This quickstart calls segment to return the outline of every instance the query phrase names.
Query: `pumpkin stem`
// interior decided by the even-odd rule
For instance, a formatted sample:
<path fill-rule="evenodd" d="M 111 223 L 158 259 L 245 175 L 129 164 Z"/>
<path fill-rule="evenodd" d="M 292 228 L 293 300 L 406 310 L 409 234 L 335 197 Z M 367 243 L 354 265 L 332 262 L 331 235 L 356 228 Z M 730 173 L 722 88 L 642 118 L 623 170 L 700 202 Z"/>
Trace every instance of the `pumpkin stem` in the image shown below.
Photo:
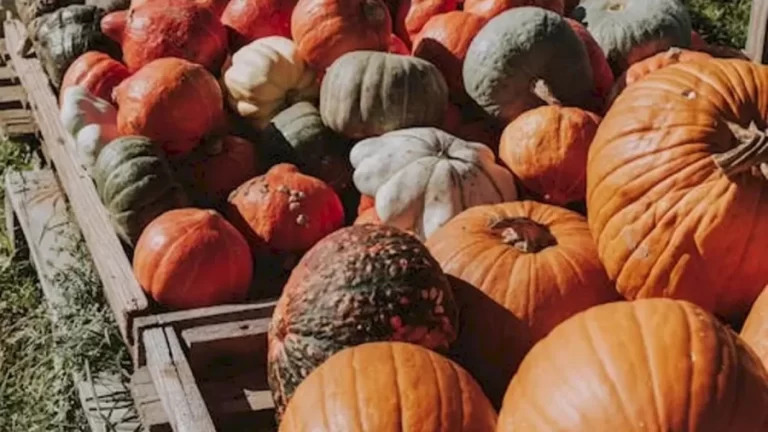
<path fill-rule="evenodd" d="M 497 232 L 502 238 L 503 243 L 514 247 L 524 253 L 537 253 L 551 246 L 558 245 L 557 240 L 551 232 L 549 228 L 528 218 L 522 217 L 517 217 L 513 218 L 507 218 L 498 220 L 491 224 L 490 229 Z"/>
<path fill-rule="evenodd" d="M 753 169 L 754 168 L 759 170 L 759 175 L 766 177 L 764 173 L 768 172 L 768 167 L 764 166 L 768 161 L 768 137 L 765 132 L 759 130 L 753 121 L 747 129 L 733 122 L 726 122 L 733 136 L 738 144 L 733 148 L 723 153 L 713 155 L 713 159 L 715 163 L 723 172 L 726 176 L 730 177 Z"/>
<path fill-rule="evenodd" d="M 544 102 L 549 105 L 554 105 L 561 106 L 562 102 L 556 97 L 548 84 L 542 79 L 536 79 L 531 86 L 531 92 Z"/>
<path fill-rule="evenodd" d="M 665 54 L 665 57 L 672 59 L 676 62 L 678 61 L 682 53 L 682 50 L 678 47 L 670 47 Z"/>

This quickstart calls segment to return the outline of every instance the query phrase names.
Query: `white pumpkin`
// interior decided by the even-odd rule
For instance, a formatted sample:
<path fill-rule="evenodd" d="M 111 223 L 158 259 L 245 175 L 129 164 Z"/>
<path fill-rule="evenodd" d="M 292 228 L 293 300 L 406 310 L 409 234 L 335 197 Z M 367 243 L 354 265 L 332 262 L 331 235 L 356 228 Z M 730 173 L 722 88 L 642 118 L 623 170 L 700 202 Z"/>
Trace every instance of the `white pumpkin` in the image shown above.
<path fill-rule="evenodd" d="M 228 103 L 235 111 L 259 129 L 266 127 L 272 118 L 284 109 L 300 101 L 315 101 L 319 96 L 319 87 L 316 82 L 316 74 L 305 63 L 298 53 L 294 42 L 282 36 L 271 36 L 256 40 L 238 50 L 225 64 L 222 79 Z"/>
<path fill-rule="evenodd" d="M 77 158 L 85 170 L 90 174 L 93 165 L 102 148 L 119 136 L 117 128 L 117 109 L 107 101 L 92 95 L 87 88 L 80 86 L 71 86 L 64 90 L 61 98 L 60 119 L 65 128 L 74 139 Z"/>
<path fill-rule="evenodd" d="M 436 128 L 421 127 L 398 130 L 360 141 L 352 149 L 350 159 L 354 169 L 353 182 L 361 193 L 375 198 L 375 209 L 382 223 L 410 231 L 424 240 L 433 232 L 465 209 L 473 206 L 512 201 L 518 198 L 513 174 L 495 162 L 495 156 L 491 149 L 484 144 L 465 141 Z"/>

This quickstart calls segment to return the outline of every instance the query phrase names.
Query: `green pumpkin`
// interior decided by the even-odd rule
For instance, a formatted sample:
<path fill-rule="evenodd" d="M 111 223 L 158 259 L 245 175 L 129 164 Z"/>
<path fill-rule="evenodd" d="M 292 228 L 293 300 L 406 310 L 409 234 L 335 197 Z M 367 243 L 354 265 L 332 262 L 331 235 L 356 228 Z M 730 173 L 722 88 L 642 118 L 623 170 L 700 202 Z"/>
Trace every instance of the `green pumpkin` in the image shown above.
<path fill-rule="evenodd" d="M 535 90 L 536 83 L 543 79 L 553 96 L 564 105 L 585 107 L 591 104 L 593 84 L 592 72 L 586 48 L 564 18 L 552 11 L 534 7 L 518 7 L 504 12 L 490 20 L 472 41 L 468 49 L 463 66 L 463 75 L 465 87 L 469 95 L 488 113 L 506 124 L 523 112 L 546 103 Z"/>
<path fill-rule="evenodd" d="M 92 5 L 97 7 L 101 10 L 107 13 L 115 11 L 124 10 L 128 9 L 130 5 L 130 0 L 85 0 L 85 5 Z"/>
<path fill-rule="evenodd" d="M 602 48 L 616 77 L 620 76 L 631 64 L 672 47 L 688 48 L 691 43 L 691 21 L 686 6 L 678 0 L 583 0 L 571 13 L 571 17 L 582 23 Z"/>
<path fill-rule="evenodd" d="M 320 100 L 320 110 L 323 122 L 332 129 L 350 138 L 365 138 L 404 128 L 418 126 L 441 126 L 448 104 L 448 90 L 446 82 L 440 71 L 430 62 L 415 57 L 371 51 L 352 51 L 338 58 L 328 69 L 321 85 Z"/>
<path fill-rule="evenodd" d="M 118 235 L 129 245 L 134 245 L 145 227 L 159 215 L 169 210 L 188 206 L 190 202 L 184 190 L 174 177 L 168 162 L 158 146 L 145 137 L 137 136 L 126 136 L 115 139 L 105 146 L 99 154 L 93 168 L 93 178 L 101 200 L 110 215 L 114 227 Z"/>
<path fill-rule="evenodd" d="M 20 20 L 27 27 L 34 19 L 53 12 L 61 8 L 71 5 L 80 4 L 80 5 L 84 4 L 84 0 L 15 0 L 14 4 Z"/>

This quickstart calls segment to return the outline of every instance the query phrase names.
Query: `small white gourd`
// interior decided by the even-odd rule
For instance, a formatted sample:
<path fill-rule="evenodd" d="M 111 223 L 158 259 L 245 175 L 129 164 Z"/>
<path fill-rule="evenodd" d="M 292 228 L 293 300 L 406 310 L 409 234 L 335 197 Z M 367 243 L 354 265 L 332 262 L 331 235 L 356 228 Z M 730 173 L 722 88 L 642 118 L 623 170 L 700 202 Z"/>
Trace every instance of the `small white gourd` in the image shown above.
<path fill-rule="evenodd" d="M 117 111 L 114 106 L 107 101 L 92 95 L 87 88 L 80 86 L 71 86 L 64 90 L 61 100 L 60 113 L 60 119 L 64 127 L 74 139 L 75 143 L 76 156 L 86 172 L 91 173 L 91 169 L 101 149 L 113 140 L 119 136 L 117 129 Z"/>

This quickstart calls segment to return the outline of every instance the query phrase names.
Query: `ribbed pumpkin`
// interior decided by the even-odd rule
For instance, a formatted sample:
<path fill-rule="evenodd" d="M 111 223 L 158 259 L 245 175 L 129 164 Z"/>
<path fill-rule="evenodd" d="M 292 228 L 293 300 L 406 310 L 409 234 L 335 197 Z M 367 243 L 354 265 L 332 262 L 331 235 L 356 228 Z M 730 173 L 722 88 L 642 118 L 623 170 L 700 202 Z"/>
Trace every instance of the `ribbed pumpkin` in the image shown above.
<path fill-rule="evenodd" d="M 600 262 L 585 217 L 565 209 L 531 201 L 472 207 L 459 214 L 428 238 L 426 245 L 451 280 L 460 310 L 460 324 L 459 337 L 454 348 L 457 360 L 476 377 L 493 403 L 499 405 L 508 383 L 528 350 L 556 326 L 574 314 L 596 305 L 619 299 Z"/>
<path fill-rule="evenodd" d="M 216 211 L 192 208 L 185 208 L 165 212 L 150 223 L 143 232 L 136 246 L 133 261 L 133 269 L 139 284 L 159 304 L 175 309 L 188 309 L 244 301 L 247 297 L 252 275 L 252 261 L 248 244 L 241 234 Z"/>
<path fill-rule="evenodd" d="M 184 207 L 189 204 L 189 200 L 181 185 L 177 182 L 167 161 L 158 146 L 145 137 L 137 136 L 123 136 L 109 143 L 100 151 L 93 168 L 92 175 L 101 200 L 110 215 L 113 226 L 121 239 L 130 245 L 134 245 L 146 226 L 159 215 L 169 210 Z"/>
<path fill-rule="evenodd" d="M 540 79 L 545 81 L 555 96 L 564 104 L 570 106 L 585 106 L 591 102 L 594 84 L 589 58 L 585 46 L 566 21 L 555 12 L 535 7 L 518 7 L 502 13 L 489 21 L 472 41 L 466 55 L 463 67 L 463 78 L 466 91 L 487 112 L 505 122 L 509 122 L 523 112 L 544 104 L 533 91 L 533 84 Z"/>
<path fill-rule="evenodd" d="M 586 195 L 586 172 L 588 151 L 601 119 L 598 115 L 582 109 L 559 105 L 555 100 L 552 104 L 526 111 L 514 120 L 504 129 L 499 146 L 499 158 L 515 175 L 526 192 L 535 198 L 547 203 L 563 206 L 573 202 L 584 200 Z"/>
<path fill-rule="evenodd" d="M 757 432 L 768 430 L 768 375 L 754 354 L 739 337 L 703 310 L 689 303 L 667 299 L 647 299 L 642 301 L 613 303 L 592 308 L 566 321 L 532 349 L 509 386 L 498 421 L 497 432 L 518 431 L 534 432 L 633 431 L 639 430 L 680 431 Z"/>
<path fill-rule="evenodd" d="M 467 98 L 462 76 L 462 65 L 471 41 L 485 24 L 486 19 L 470 13 L 459 11 L 455 11 L 438 15 L 429 19 L 413 42 L 413 55 L 431 62 L 440 70 L 445 78 L 454 100 L 463 101 Z"/>
<path fill-rule="evenodd" d="M 599 44 L 606 56 L 615 76 L 619 76 L 632 64 L 674 46 L 688 48 L 691 42 L 691 22 L 686 5 L 678 0 L 647 0 L 643 1 L 623 0 L 582 0 L 570 16 L 583 24 Z"/>
<path fill-rule="evenodd" d="M 582 41 L 587 51 L 592 71 L 594 83 L 595 109 L 602 109 L 606 99 L 610 93 L 613 87 L 615 78 L 605 55 L 600 46 L 585 27 L 577 21 L 566 17 L 566 21 L 571 28 Z"/>
<path fill-rule="evenodd" d="M 228 44 L 226 29 L 212 10 L 190 1 L 180 2 L 146 2 L 140 5 L 131 7 L 129 11 L 118 11 L 105 16 L 101 23 L 102 31 L 122 46 L 124 62 L 132 73 L 156 59 L 167 57 L 177 57 L 202 65 L 213 73 L 218 73 L 226 57 Z"/>
<path fill-rule="evenodd" d="M 415 126 L 438 126 L 442 122 L 448 102 L 448 90 L 446 82 L 439 70 L 429 62 L 414 57 L 370 51 L 357 51 L 343 55 L 329 68 L 322 82 L 320 96 L 320 110 L 324 123 L 332 129 L 350 138 L 364 138 L 378 135 L 395 130 Z"/>
<path fill-rule="evenodd" d="M 272 36 L 291 37 L 291 15 L 298 0 L 231 0 L 227 5 L 221 17 L 221 22 L 230 30 L 230 44 L 232 49 L 237 49 L 257 39 Z"/>
<path fill-rule="evenodd" d="M 316 70 L 323 71 L 345 53 L 362 50 L 387 51 L 392 33 L 392 20 L 387 5 L 380 0 L 299 0 L 292 15 L 291 22 L 291 34 L 298 47 L 299 54 Z"/>
<path fill-rule="evenodd" d="M 395 34 L 409 47 L 429 20 L 436 15 L 447 13 L 456 10 L 458 5 L 458 0 L 403 0 L 398 2 L 397 14 L 393 19 L 393 29 Z"/>
<path fill-rule="evenodd" d="M 446 350 L 456 337 L 456 311 L 451 288 L 439 265 L 417 238 L 395 228 L 378 225 L 357 225 L 341 229 L 324 238 L 305 255 L 292 273 L 275 308 L 268 332 L 268 380 L 274 398 L 278 416 L 282 415 L 296 388 L 312 371 L 335 353 L 345 348 L 375 341 L 398 341 L 414 343 L 431 349 Z"/>
<path fill-rule="evenodd" d="M 103 52 L 95 51 L 88 51 L 76 59 L 67 70 L 62 80 L 59 94 L 62 95 L 67 88 L 76 85 L 86 88 L 92 95 L 107 101 L 111 101 L 113 89 L 125 79 L 130 76 L 130 73 L 124 65 Z"/>
<path fill-rule="evenodd" d="M 119 108 L 118 115 L 118 130 L 124 135 L 144 135 L 156 142 L 170 155 L 187 153 L 196 147 L 203 138 L 217 134 L 224 123 L 223 99 L 221 90 L 215 78 L 203 66 L 178 58 L 162 58 L 151 62 L 116 87 L 114 92 L 115 100 Z"/>
<path fill-rule="evenodd" d="M 745 342 L 752 348 L 761 360 L 762 364 L 768 369 L 768 289 L 764 289 L 762 293 L 758 298 L 753 305 L 741 331 L 740 335 Z"/>
<path fill-rule="evenodd" d="M 610 277 L 616 281 L 618 290 L 628 298 L 667 297 L 689 300 L 724 318 L 740 322 L 768 281 L 765 263 L 768 245 L 754 240 L 768 237 L 768 182 L 758 169 L 768 158 L 765 131 L 768 115 L 768 68 L 745 61 L 713 59 L 694 63 L 681 63 L 661 69 L 625 89 L 603 119 L 590 149 L 587 176 L 588 219 L 603 262 Z"/>
<path fill-rule="evenodd" d="M 416 345 L 397 342 L 373 342 L 342 350 L 320 366 L 299 386 L 280 426 L 280 432 L 337 432 L 342 431 L 375 432 L 396 430 L 404 432 L 493 432 L 496 425 L 496 413 L 473 378 L 463 369 L 445 357 Z"/>
<path fill-rule="evenodd" d="M 463 8 L 464 11 L 489 19 L 490 19 L 510 9 L 521 7 L 535 7 L 550 10 L 560 15 L 564 14 L 564 0 L 465 0 Z"/>
<path fill-rule="evenodd" d="M 55 12 L 55 11 L 71 5 L 82 5 L 84 0 L 48 0 L 44 1 L 38 0 L 14 0 L 13 5 L 20 21 L 26 26 L 27 26 L 36 18 Z"/>

